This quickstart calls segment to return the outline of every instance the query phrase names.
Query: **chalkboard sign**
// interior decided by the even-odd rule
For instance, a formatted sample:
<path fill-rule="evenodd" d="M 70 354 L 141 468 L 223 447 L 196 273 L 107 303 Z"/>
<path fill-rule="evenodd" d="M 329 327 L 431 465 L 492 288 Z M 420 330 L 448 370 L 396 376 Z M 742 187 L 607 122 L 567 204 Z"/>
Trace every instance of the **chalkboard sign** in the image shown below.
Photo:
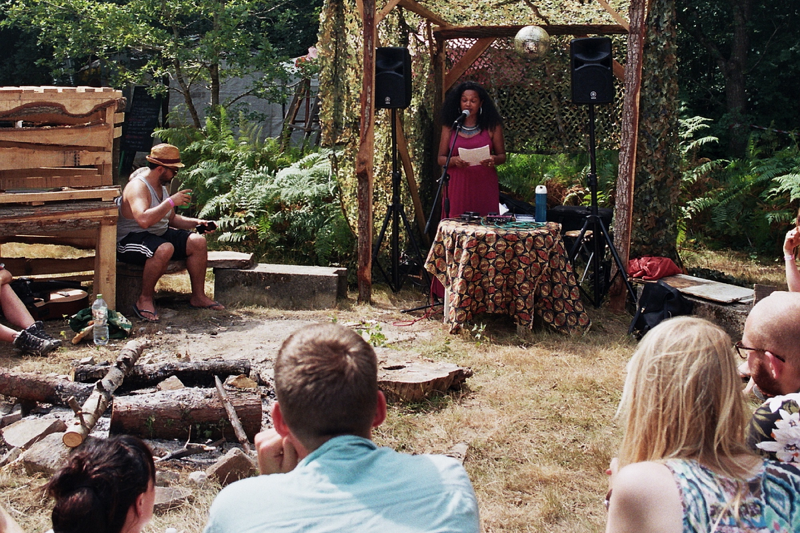
<path fill-rule="evenodd" d="M 160 96 L 155 98 L 149 95 L 144 86 L 136 86 L 134 90 L 131 108 L 127 114 L 123 127 L 121 146 L 122 151 L 132 154 L 138 151 L 143 152 L 149 152 L 153 144 L 152 133 L 157 125 L 162 106 L 162 100 Z"/>

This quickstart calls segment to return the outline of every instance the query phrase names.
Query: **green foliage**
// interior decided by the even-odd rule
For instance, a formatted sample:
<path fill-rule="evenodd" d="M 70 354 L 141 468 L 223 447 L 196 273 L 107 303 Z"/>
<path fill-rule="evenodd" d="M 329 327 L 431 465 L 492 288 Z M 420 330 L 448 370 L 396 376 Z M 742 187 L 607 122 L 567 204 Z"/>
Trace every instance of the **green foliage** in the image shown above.
<path fill-rule="evenodd" d="M 369 321 L 367 322 L 363 321 L 354 328 L 355 332 L 362 336 L 364 340 L 374 347 L 387 347 L 387 336 L 382 332 L 382 328 L 380 324 L 374 321 Z"/>
<path fill-rule="evenodd" d="M 322 0 L 9 0 L 1 6 L 7 18 L 3 24 L 38 36 L 38 45 L 53 49 L 52 55 L 42 57 L 38 63 L 48 66 L 56 76 L 73 74 L 86 66 L 98 64 L 105 77 L 110 77 L 113 85 L 119 87 L 132 83 L 150 85 L 154 91 L 167 91 L 160 81 L 167 77 L 175 81 L 196 129 L 201 126 L 197 112 L 209 103 L 194 101 L 191 90 L 196 85 L 208 85 L 211 90 L 211 106 L 231 106 L 243 95 L 253 95 L 280 102 L 285 98 L 284 89 L 288 74 L 284 66 L 288 52 L 304 51 L 316 41 L 316 20 Z M 244 92 L 228 101 L 221 101 L 219 87 L 227 78 L 245 78 L 251 80 Z M 270 42 L 269 35 L 281 35 L 281 41 Z"/>
<path fill-rule="evenodd" d="M 696 136 L 711 127 L 709 119 L 694 117 L 681 121 L 682 187 L 681 212 L 683 216 L 681 226 L 684 238 L 691 237 L 712 245 L 759 252 L 776 252 L 781 242 L 785 224 L 793 220 L 794 210 L 789 207 L 791 202 L 800 199 L 800 150 L 794 145 L 775 151 L 771 142 L 765 142 L 757 135 L 751 135 L 746 158 L 733 160 L 700 158 L 701 150 L 710 148 L 718 140 L 711 136 Z"/>
<path fill-rule="evenodd" d="M 260 142 L 260 131 L 240 117 L 238 132 L 234 130 L 223 108 L 216 115 L 208 118 L 203 129 L 179 128 L 157 131 L 158 136 L 180 147 L 186 166 L 179 175 L 183 180 L 182 187 L 193 189 L 193 207 L 200 217 L 217 220 L 216 240 L 230 249 L 247 251 L 276 262 L 317 265 L 346 264 L 354 261 L 355 240 L 343 215 L 339 189 L 331 169 L 332 150 L 324 150 L 303 156 L 297 148 L 281 151 L 278 139 L 270 138 Z"/>

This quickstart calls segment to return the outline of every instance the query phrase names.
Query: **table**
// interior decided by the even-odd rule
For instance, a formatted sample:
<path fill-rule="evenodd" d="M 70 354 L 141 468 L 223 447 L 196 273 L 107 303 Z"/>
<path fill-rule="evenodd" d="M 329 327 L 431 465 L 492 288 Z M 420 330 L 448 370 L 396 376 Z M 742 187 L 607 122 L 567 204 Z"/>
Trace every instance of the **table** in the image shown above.
<path fill-rule="evenodd" d="M 424 267 L 445 286 L 449 308 L 445 319 L 450 325 L 450 332 L 456 332 L 477 313 L 502 313 L 512 315 L 518 325 L 533 328 L 534 315 L 541 317 L 544 323 L 563 333 L 584 333 L 590 327 L 590 320 L 580 299 L 580 290 L 561 237 L 559 224 L 550 222 L 542 226 L 526 228 L 521 227 L 484 225 L 480 223 L 466 223 L 456 219 L 445 219 L 439 225 L 435 239 Z"/>

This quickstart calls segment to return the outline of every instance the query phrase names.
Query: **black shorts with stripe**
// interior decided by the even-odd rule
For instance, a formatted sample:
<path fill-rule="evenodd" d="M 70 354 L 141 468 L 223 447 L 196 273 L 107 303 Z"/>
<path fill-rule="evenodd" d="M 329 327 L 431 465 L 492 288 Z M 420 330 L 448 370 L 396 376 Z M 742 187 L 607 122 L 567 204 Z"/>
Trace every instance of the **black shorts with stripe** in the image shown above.
<path fill-rule="evenodd" d="M 157 248 L 165 243 L 170 243 L 175 247 L 171 260 L 181 260 L 186 258 L 186 244 L 191 233 L 187 230 L 168 228 L 164 234 L 160 236 L 147 232 L 131 232 L 117 243 L 117 260 L 127 263 L 143 266 L 147 260 L 153 256 Z"/>

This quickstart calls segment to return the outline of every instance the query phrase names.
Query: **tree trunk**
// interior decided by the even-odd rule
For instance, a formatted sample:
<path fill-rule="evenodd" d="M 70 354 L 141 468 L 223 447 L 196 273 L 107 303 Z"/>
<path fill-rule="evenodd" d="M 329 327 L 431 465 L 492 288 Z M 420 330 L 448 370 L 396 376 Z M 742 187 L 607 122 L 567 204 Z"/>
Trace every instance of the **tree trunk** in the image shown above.
<path fill-rule="evenodd" d="M 678 230 L 676 206 L 681 184 L 678 127 L 678 101 L 675 0 L 651 0 L 646 25 L 642 67 L 643 75 L 640 102 L 640 112 L 630 258 L 648 255 L 668 257 L 680 264 L 676 246 Z"/>
<path fill-rule="evenodd" d="M 361 110 L 360 137 L 356 165 L 358 212 L 358 257 L 357 280 L 359 292 L 358 301 L 362 303 L 371 303 L 372 244 L 373 220 L 373 175 L 374 153 L 374 118 L 375 114 L 374 95 L 375 90 L 374 77 L 375 44 L 376 40 L 375 15 L 375 0 L 363 0 L 363 78 L 360 104 Z"/>
<path fill-rule="evenodd" d="M 251 368 L 250 360 L 244 359 L 238 360 L 218 360 L 183 363 L 173 363 L 142 365 L 137 365 L 126 377 L 119 391 L 127 391 L 151 387 L 172 376 L 178 377 L 185 386 L 192 387 L 209 387 L 214 386 L 214 375 L 218 375 L 223 379 L 230 375 L 249 375 Z M 81 365 L 74 368 L 71 373 L 73 381 L 81 383 L 95 382 L 108 372 L 108 365 Z"/>
<path fill-rule="evenodd" d="M 80 403 L 84 402 L 90 395 L 95 385 L 72 382 L 61 378 L 43 376 L 39 374 L 7 372 L 3 370 L 0 374 L 0 394 L 5 396 L 12 397 L 22 400 L 66 406 L 69 398 L 73 397 Z"/>
<path fill-rule="evenodd" d="M 236 440 L 235 433 L 228 419 L 226 411 L 215 389 L 188 388 L 174 391 L 163 391 L 151 394 L 121 397 L 115 398 L 112 410 L 110 428 L 112 434 L 130 434 L 146 438 L 194 440 L 215 439 L 222 437 L 231 440 Z M 261 428 L 262 412 L 262 403 L 258 394 L 250 392 L 230 392 L 229 398 L 247 436 L 251 441 Z"/>
<path fill-rule="evenodd" d="M 751 0 L 730 0 L 733 16 L 733 35 L 730 54 L 728 59 L 718 58 L 718 64 L 725 79 L 726 104 L 728 112 L 733 118 L 734 126 L 729 139 L 729 153 L 733 156 L 739 158 L 745 156 L 749 129 L 744 117 L 747 111 L 746 73 L 749 45 L 749 31 L 748 27 L 751 10 Z"/>
<path fill-rule="evenodd" d="M 114 366 L 110 368 L 105 377 L 95 384 L 95 389 L 76 414 L 76 418 L 71 422 L 62 438 L 63 443 L 70 448 L 74 448 L 82 444 L 110 403 L 115 391 L 123 381 L 125 376 L 134 366 L 144 348 L 144 343 L 139 341 L 129 341 L 121 350 Z"/>

